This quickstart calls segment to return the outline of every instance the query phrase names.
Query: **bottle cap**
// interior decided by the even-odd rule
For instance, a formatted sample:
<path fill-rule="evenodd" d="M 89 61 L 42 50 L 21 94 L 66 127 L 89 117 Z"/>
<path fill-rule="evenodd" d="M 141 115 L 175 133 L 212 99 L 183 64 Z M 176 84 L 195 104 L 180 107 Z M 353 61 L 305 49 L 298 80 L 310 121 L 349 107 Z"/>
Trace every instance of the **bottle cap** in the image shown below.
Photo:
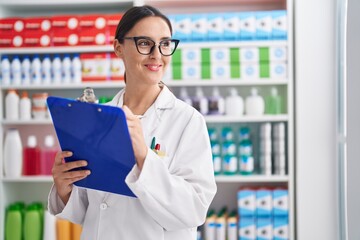
<path fill-rule="evenodd" d="M 28 98 L 28 92 L 27 91 L 23 91 L 21 97 L 22 98 Z"/>
<path fill-rule="evenodd" d="M 27 142 L 27 146 L 31 148 L 32 148 L 36 147 L 37 143 L 37 141 L 36 136 L 32 135 L 31 134 L 28 138 Z"/>
<path fill-rule="evenodd" d="M 258 90 L 255 88 L 251 88 L 251 96 L 257 96 L 258 94 Z"/>
<path fill-rule="evenodd" d="M 183 98 L 187 98 L 188 96 L 188 95 L 187 91 L 185 87 L 182 87 L 180 90 L 180 97 Z"/>
<path fill-rule="evenodd" d="M 277 88 L 273 87 L 271 89 L 271 96 L 277 96 L 278 95 L 278 91 Z"/>
<path fill-rule="evenodd" d="M 51 135 L 47 135 L 45 138 L 45 142 L 44 142 L 46 147 L 53 147 L 54 145 L 54 137 Z"/>
<path fill-rule="evenodd" d="M 214 87 L 213 90 L 213 96 L 215 97 L 219 97 L 220 96 L 220 92 L 218 87 Z"/>
<path fill-rule="evenodd" d="M 204 97 L 204 95 L 203 90 L 199 87 L 197 87 L 196 90 L 196 96 L 199 97 Z"/>
<path fill-rule="evenodd" d="M 238 96 L 238 93 L 236 88 L 232 87 L 233 88 L 229 88 L 230 96 Z"/>

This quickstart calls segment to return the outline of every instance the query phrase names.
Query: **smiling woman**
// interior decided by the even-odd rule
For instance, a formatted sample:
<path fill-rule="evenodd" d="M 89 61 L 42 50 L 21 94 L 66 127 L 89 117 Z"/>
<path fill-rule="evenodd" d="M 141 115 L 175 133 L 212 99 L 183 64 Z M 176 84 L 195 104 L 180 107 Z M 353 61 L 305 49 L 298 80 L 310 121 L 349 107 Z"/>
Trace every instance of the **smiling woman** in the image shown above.
<path fill-rule="evenodd" d="M 146 239 L 161 240 L 195 240 L 198 226 L 204 223 L 207 211 L 216 192 L 210 143 L 205 121 L 202 115 L 192 107 L 176 98 L 166 86 L 160 83 L 179 41 L 171 38 L 172 32 L 170 21 L 158 9 L 148 6 L 130 8 L 123 16 L 118 26 L 114 43 L 114 50 L 117 56 L 123 59 L 126 71 L 126 87 L 120 91 L 109 104 L 123 108 L 126 118 L 136 162 L 125 181 L 137 198 L 77 187 L 72 184 L 92 173 L 85 171 L 68 171 L 81 166 L 86 166 L 86 160 L 64 163 L 63 158 L 70 156 L 71 152 L 58 152 L 53 169 L 54 184 L 49 195 L 49 209 L 51 213 L 79 224 L 83 225 L 82 239 L 105 239 L 109 240 L 121 239 L 142 240 Z"/>

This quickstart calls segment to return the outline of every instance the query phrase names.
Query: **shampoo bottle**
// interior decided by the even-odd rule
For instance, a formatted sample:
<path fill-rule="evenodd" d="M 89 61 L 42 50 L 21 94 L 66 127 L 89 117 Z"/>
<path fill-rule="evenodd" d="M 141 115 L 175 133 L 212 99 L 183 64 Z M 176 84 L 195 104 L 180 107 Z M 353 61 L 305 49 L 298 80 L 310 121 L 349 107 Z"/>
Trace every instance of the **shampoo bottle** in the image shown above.
<path fill-rule="evenodd" d="M 55 147 L 55 141 L 53 136 L 51 135 L 47 135 L 45 138 L 44 146 L 45 144 L 45 146 L 41 151 L 40 165 L 41 171 L 40 170 L 41 175 L 51 175 L 51 171 L 55 157 L 56 153 L 58 152 L 58 148 Z"/>
<path fill-rule="evenodd" d="M 27 145 L 24 149 L 23 154 L 24 159 L 23 162 L 24 167 L 23 168 L 23 174 L 26 175 L 40 175 L 40 150 L 38 146 L 37 145 L 37 140 L 35 136 L 34 135 L 30 135 L 27 140 Z"/>
<path fill-rule="evenodd" d="M 27 207 L 25 214 L 24 221 L 24 240 L 41 240 L 42 238 L 42 221 L 41 210 L 37 204 L 32 204 Z"/>
<path fill-rule="evenodd" d="M 224 98 L 220 95 L 220 92 L 218 87 L 214 87 L 213 90 L 212 96 L 210 97 L 208 101 L 209 103 L 209 114 L 216 115 L 223 115 L 225 112 L 225 102 Z"/>
<path fill-rule="evenodd" d="M 19 105 L 19 112 L 20 120 L 30 120 L 31 118 L 31 101 L 28 96 L 28 93 L 25 91 L 23 91 L 21 97 Z"/>
<path fill-rule="evenodd" d="M 12 60 L 11 63 L 11 69 L 12 81 L 12 85 L 16 85 L 17 86 L 21 85 L 21 63 L 18 56 L 16 55 L 15 55 Z"/>
<path fill-rule="evenodd" d="M 180 99 L 185 102 L 189 104 L 189 105 L 193 105 L 191 98 L 188 95 L 188 93 L 185 87 L 182 87 L 180 90 L 180 94 L 179 99 Z"/>
<path fill-rule="evenodd" d="M 242 97 L 238 95 L 236 88 L 230 88 L 229 91 L 229 95 L 226 97 L 225 102 L 225 114 L 231 116 L 242 116 L 244 112 L 244 103 Z"/>
<path fill-rule="evenodd" d="M 206 97 L 204 95 L 203 90 L 199 87 L 196 88 L 196 93 L 192 103 L 194 108 L 198 110 L 201 114 L 205 115 L 208 114 L 208 101 Z"/>
<path fill-rule="evenodd" d="M 1 59 L 1 67 L 2 85 L 3 85 L 7 86 L 11 84 L 11 66 L 9 58 L 7 55 L 3 55 Z"/>
<path fill-rule="evenodd" d="M 22 150 L 22 145 L 20 135 L 18 130 L 16 129 L 9 129 L 6 134 L 4 145 L 4 168 L 5 176 L 10 177 L 20 177 L 22 172 L 23 161 Z"/>
<path fill-rule="evenodd" d="M 5 227 L 5 239 L 8 240 L 22 240 L 23 238 L 22 231 L 23 233 L 23 223 L 22 214 L 23 208 L 22 210 L 22 205 L 18 204 L 11 204 L 7 210 L 6 212 Z"/>
<path fill-rule="evenodd" d="M 268 114 L 281 114 L 282 112 L 282 101 L 281 96 L 278 95 L 278 91 L 276 87 L 272 87 L 270 96 L 267 97 L 265 103 L 265 113 Z"/>
<path fill-rule="evenodd" d="M 7 94 L 5 98 L 5 119 L 8 120 L 18 120 L 19 118 L 19 97 L 15 90 L 14 89 L 10 89 Z"/>
<path fill-rule="evenodd" d="M 251 91 L 251 95 L 246 98 L 245 102 L 245 106 L 246 114 L 249 115 L 255 116 L 259 116 L 264 114 L 264 110 L 265 106 L 264 101 L 262 97 L 258 95 L 258 91 L 256 88 L 252 88 Z"/>

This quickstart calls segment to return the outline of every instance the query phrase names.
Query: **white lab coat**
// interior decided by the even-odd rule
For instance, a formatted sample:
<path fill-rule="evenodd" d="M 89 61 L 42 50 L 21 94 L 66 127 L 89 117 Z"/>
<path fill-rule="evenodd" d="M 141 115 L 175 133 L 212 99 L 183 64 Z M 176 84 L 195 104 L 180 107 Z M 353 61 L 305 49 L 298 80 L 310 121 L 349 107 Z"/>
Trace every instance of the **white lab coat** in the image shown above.
<path fill-rule="evenodd" d="M 202 115 L 193 108 L 175 97 L 165 85 L 156 100 L 146 112 L 141 120 L 145 139 L 150 147 L 153 136 L 160 145 L 160 150 L 165 152 L 167 156 L 161 157 L 149 148 L 141 173 L 135 164 L 126 178 L 126 182 L 137 198 L 130 197 L 94 190 L 81 188 L 74 186 L 69 201 L 65 206 L 57 195 L 56 188 L 52 187 L 49 196 L 49 209 L 52 214 L 79 224 L 84 225 L 81 239 L 86 240 L 98 239 L 103 240 L 196 240 L 196 228 L 205 221 L 207 210 L 216 192 L 216 186 L 213 169 L 211 150 L 206 124 Z M 124 89 L 115 96 L 110 105 L 122 106 Z"/>

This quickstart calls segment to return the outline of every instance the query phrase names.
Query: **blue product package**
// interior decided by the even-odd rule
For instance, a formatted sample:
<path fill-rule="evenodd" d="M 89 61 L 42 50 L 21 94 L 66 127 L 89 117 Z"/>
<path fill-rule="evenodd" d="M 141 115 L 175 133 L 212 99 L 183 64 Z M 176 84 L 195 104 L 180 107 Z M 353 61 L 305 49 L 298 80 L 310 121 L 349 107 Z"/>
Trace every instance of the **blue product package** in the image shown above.
<path fill-rule="evenodd" d="M 267 40 L 271 39 L 272 35 L 272 23 L 273 25 L 272 16 L 272 12 L 270 11 L 258 11 L 260 12 L 256 12 L 256 39 L 259 40 Z"/>
<path fill-rule="evenodd" d="M 223 33 L 224 40 L 236 40 L 239 38 L 240 32 L 240 27 L 238 13 L 224 13 L 223 17 L 224 35 Z"/>
<path fill-rule="evenodd" d="M 288 218 L 286 217 L 274 217 L 273 220 L 273 240 L 288 240 L 289 238 L 289 231 Z"/>
<path fill-rule="evenodd" d="M 207 15 L 205 14 L 193 14 L 191 17 L 192 24 L 191 25 L 192 29 L 191 38 L 192 41 L 206 41 L 207 39 L 207 32 L 208 34 L 207 25 Z"/>
<path fill-rule="evenodd" d="M 182 41 L 190 41 L 191 39 L 192 28 L 191 25 L 191 16 L 188 14 L 183 14 L 179 15 L 176 15 L 175 20 L 175 25 L 176 35 L 173 37 Z"/>
<path fill-rule="evenodd" d="M 256 240 L 256 225 L 255 218 L 253 217 L 240 217 L 239 222 L 239 240 Z"/>
<path fill-rule="evenodd" d="M 284 189 L 276 189 L 274 190 L 273 191 L 273 216 L 276 217 L 287 217 L 289 213 L 288 198 L 288 190 Z"/>
<path fill-rule="evenodd" d="M 273 24 L 272 31 L 272 39 L 286 40 L 288 36 L 287 29 L 287 11 L 285 10 L 278 10 L 276 11 L 272 11 L 272 20 Z"/>
<path fill-rule="evenodd" d="M 273 240 L 273 231 L 272 218 L 270 217 L 266 217 L 268 218 L 257 218 L 256 224 L 257 234 L 257 240 Z"/>
<path fill-rule="evenodd" d="M 255 14 L 252 12 L 243 12 L 239 13 L 240 35 L 239 39 L 242 40 L 254 40 L 256 36 L 256 23 Z"/>
<path fill-rule="evenodd" d="M 255 216 L 256 206 L 256 195 L 254 190 L 250 189 L 243 189 L 239 191 L 238 192 L 238 204 L 239 216 L 242 217 L 253 217 Z"/>
<path fill-rule="evenodd" d="M 257 217 L 268 217 L 272 216 L 272 206 L 273 208 L 272 201 L 272 191 L 270 190 L 264 189 L 260 189 L 256 191 L 256 203 L 257 201 L 256 208 L 256 213 Z"/>
<path fill-rule="evenodd" d="M 223 18 L 221 13 L 209 13 L 208 15 L 207 13 L 208 27 L 208 40 L 213 41 L 219 41 L 223 39 L 224 28 L 223 27 Z"/>

